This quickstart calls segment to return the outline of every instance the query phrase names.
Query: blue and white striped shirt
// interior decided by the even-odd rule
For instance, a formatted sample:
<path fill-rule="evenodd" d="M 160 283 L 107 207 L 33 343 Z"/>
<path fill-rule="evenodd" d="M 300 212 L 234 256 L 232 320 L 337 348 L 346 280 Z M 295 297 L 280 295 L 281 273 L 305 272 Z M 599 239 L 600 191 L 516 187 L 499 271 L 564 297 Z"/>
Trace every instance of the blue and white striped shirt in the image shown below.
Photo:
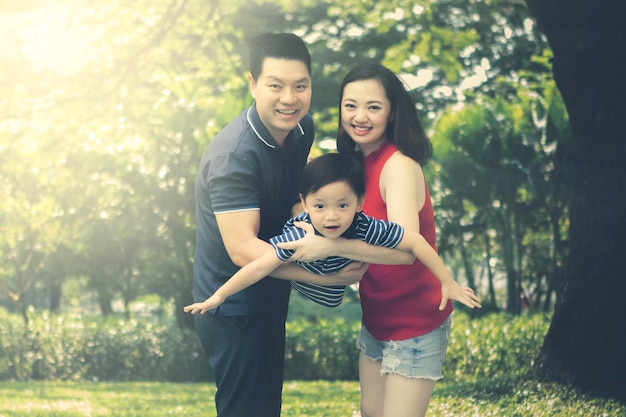
<path fill-rule="evenodd" d="M 355 217 L 350 227 L 341 236 L 348 239 L 358 239 L 370 244 L 384 246 L 390 248 L 395 248 L 403 238 L 404 230 L 400 225 L 388 221 L 376 219 L 359 211 Z M 341 304 L 346 286 L 335 285 L 325 286 L 304 282 L 292 281 L 292 286 L 299 292 L 311 300 L 326 307 L 335 307 Z M 288 242 L 301 239 L 306 234 L 304 230 L 294 226 L 294 222 L 301 221 L 311 223 L 309 215 L 303 212 L 285 223 L 282 235 L 271 238 L 270 243 L 275 247 L 277 257 L 283 261 L 288 261 L 295 251 L 282 249 L 276 245 L 280 242 Z M 334 274 L 354 260 L 336 256 L 331 256 L 326 258 L 310 262 L 294 261 L 299 265 L 310 272 L 322 275 Z"/>

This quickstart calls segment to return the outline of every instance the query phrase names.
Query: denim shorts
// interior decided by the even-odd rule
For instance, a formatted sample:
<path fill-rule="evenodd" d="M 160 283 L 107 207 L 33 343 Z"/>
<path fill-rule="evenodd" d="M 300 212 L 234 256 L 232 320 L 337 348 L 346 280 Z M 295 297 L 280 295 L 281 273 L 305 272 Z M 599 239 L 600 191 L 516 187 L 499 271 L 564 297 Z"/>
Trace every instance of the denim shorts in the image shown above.
<path fill-rule="evenodd" d="M 368 358 L 375 361 L 382 360 L 381 367 L 381 374 L 396 374 L 410 378 L 426 379 L 436 381 L 442 378 L 442 366 L 444 362 L 451 326 L 450 316 L 442 325 L 428 334 L 404 340 L 380 341 L 376 340 L 363 325 L 356 343 L 357 347 Z"/>

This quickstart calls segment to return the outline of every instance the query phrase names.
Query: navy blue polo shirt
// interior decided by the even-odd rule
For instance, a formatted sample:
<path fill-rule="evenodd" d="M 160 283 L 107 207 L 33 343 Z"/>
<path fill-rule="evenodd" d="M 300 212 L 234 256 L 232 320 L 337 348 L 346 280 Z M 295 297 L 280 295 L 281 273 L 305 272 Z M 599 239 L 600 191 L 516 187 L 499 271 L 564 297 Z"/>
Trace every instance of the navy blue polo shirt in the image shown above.
<path fill-rule="evenodd" d="M 289 133 L 281 148 L 260 120 L 254 103 L 217 134 L 208 146 L 201 160 L 195 184 L 196 212 L 196 243 L 194 259 L 194 284 L 193 295 L 196 302 L 203 301 L 211 295 L 227 280 L 239 270 L 228 255 L 218 229 L 215 214 L 239 211 L 260 210 L 260 228 L 258 237 L 265 241 L 280 233 L 284 224 L 291 216 L 291 208 L 298 200 L 298 186 L 302 169 L 306 163 L 314 135 L 314 122 L 308 113 L 296 128 Z M 290 282 L 268 277 L 228 298 L 219 308 L 223 315 L 242 315 L 272 312 L 287 313 L 290 288 Z"/>

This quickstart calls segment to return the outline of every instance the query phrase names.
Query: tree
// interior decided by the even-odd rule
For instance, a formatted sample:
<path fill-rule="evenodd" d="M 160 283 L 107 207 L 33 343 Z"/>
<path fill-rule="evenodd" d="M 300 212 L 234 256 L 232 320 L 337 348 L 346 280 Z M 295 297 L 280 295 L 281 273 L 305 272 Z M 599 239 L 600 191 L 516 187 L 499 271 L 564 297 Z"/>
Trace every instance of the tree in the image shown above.
<path fill-rule="evenodd" d="M 626 125 L 624 118 L 626 111 L 624 65 L 626 61 L 626 49 L 622 47 L 626 41 L 626 3 L 621 0 L 607 0 L 600 2 L 588 0 L 527 0 L 529 9 L 546 35 L 554 53 L 553 66 L 554 77 L 568 110 L 575 143 L 576 174 L 574 195 L 570 211 L 570 240 L 569 257 L 564 276 L 564 284 L 556 305 L 552 322 L 536 363 L 537 367 L 548 375 L 568 380 L 577 384 L 601 389 L 626 400 L 626 325 L 623 308 L 623 296 L 626 292 L 626 257 L 623 252 L 626 245 Z"/>
<path fill-rule="evenodd" d="M 566 174 L 572 169 L 560 161 L 560 154 L 567 153 L 569 130 L 561 100 L 552 80 L 545 80 L 539 85 L 525 77 L 522 85 L 506 88 L 517 92 L 504 98 L 479 95 L 460 109 L 451 109 L 440 118 L 435 129 L 439 152 L 435 159 L 441 165 L 438 177 L 443 191 L 439 210 L 444 238 L 455 240 L 448 249 L 460 251 L 469 285 L 473 285 L 465 240 L 471 239 L 482 254 L 490 254 L 485 260 L 490 288 L 486 306 L 493 308 L 496 304 L 490 267 L 494 258 L 498 259 L 496 266 L 506 278 L 506 310 L 519 315 L 523 307 L 521 299 L 528 300 L 528 307 L 536 307 L 551 295 L 551 275 L 558 276 L 564 255 L 561 246 L 567 225 L 562 193 L 572 188 Z M 533 89 L 521 86 L 532 85 Z"/>

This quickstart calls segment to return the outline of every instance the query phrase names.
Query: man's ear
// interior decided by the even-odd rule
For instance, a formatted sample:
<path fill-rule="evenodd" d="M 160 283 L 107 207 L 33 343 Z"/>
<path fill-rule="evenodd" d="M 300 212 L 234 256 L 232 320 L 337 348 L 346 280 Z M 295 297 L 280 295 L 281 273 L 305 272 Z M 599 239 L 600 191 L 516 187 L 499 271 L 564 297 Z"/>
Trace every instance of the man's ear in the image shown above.
<path fill-rule="evenodd" d="M 301 204 L 303 210 L 308 214 L 308 207 L 307 207 L 305 199 L 301 193 L 299 193 L 299 196 Z"/>
<path fill-rule="evenodd" d="M 252 75 L 253 74 L 248 74 L 248 79 L 250 91 L 252 96 L 256 99 L 256 81 Z"/>

